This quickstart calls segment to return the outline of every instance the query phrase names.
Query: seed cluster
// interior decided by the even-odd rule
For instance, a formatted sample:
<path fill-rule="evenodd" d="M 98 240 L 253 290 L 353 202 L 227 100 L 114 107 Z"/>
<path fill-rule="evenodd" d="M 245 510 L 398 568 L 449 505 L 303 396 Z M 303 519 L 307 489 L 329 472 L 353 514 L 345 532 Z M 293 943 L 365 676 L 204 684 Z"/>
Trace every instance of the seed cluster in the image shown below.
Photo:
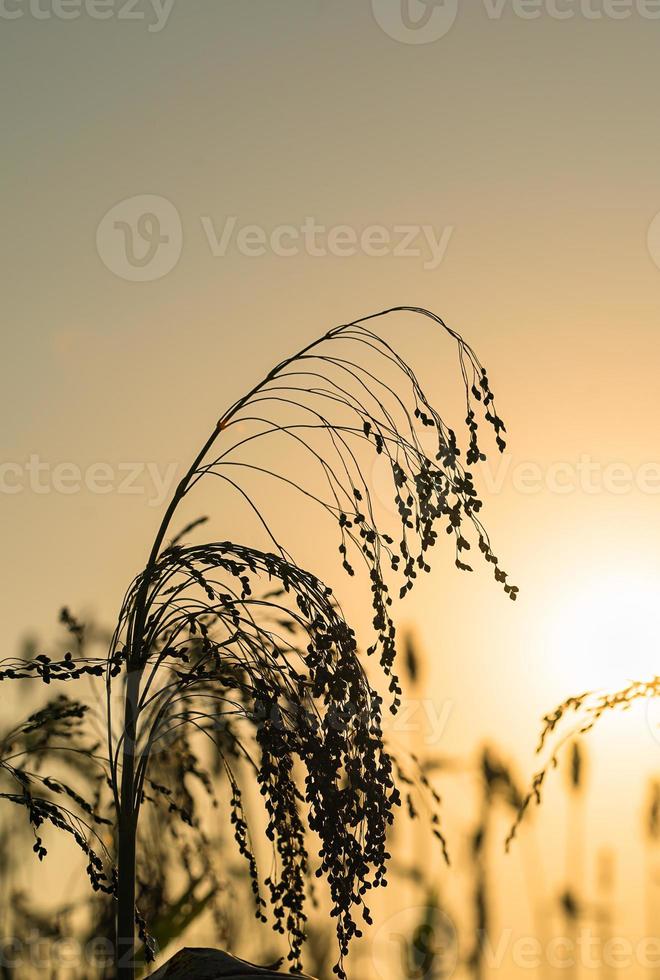
<path fill-rule="evenodd" d="M 474 541 L 512 600 L 519 591 L 507 581 L 478 516 L 481 508 L 470 470 L 463 468 L 457 437 L 434 408 L 410 367 L 365 319 L 336 328 L 280 364 L 223 415 L 174 497 L 162 527 L 164 532 L 178 504 L 201 480 L 218 479 L 247 503 L 270 543 L 266 548 L 228 541 L 188 544 L 197 521 L 164 547 L 160 536 L 145 570 L 129 586 L 105 660 L 92 659 L 85 651 L 83 629 L 67 611 L 62 614 L 74 647 L 61 658 L 14 659 L 0 664 L 0 679 L 36 678 L 46 683 L 105 677 L 109 740 L 106 773 L 116 809 L 136 815 L 147 805 L 166 813 L 171 834 L 177 821 L 194 830 L 201 851 L 208 848 L 189 783 L 194 779 L 214 802 L 218 774 L 223 772 L 230 791 L 228 811 L 238 849 L 247 862 L 258 919 L 265 921 L 271 906 L 276 931 L 288 937 L 290 962 L 300 970 L 310 878 L 314 873 L 328 882 L 340 951 L 334 973 L 345 979 L 343 960 L 364 922 L 370 923 L 368 892 L 387 883 L 387 833 L 402 799 L 396 784 L 413 785 L 384 743 L 382 725 L 383 700 L 367 678 L 355 635 L 331 589 L 289 555 L 259 503 L 253 481 L 270 481 L 318 505 L 337 535 L 340 560 L 346 574 L 368 583 L 374 632 L 365 652 L 376 656 L 389 682 L 389 710 L 396 712 L 403 692 L 395 672 L 396 635 L 392 594 L 405 598 L 421 572 L 430 572 L 429 553 L 443 531 L 453 542 L 458 569 L 472 570 L 465 558 Z M 93 888 L 113 893 L 117 882 L 111 858 L 105 863 L 90 847 L 90 828 L 75 821 L 108 822 L 97 806 L 55 779 L 41 782 L 53 797 L 64 793 L 79 811 L 75 820 L 51 799 L 34 796 L 30 775 L 5 764 L 20 790 L 3 798 L 26 805 L 35 832 L 45 821 L 71 834 L 88 857 Z M 488 377 L 471 348 L 432 313 L 412 309 L 435 322 L 456 341 L 467 406 L 467 467 L 486 459 L 479 443 L 478 411 L 493 429 L 500 452 L 505 444 Z M 112 689 L 137 675 L 140 693 L 131 735 L 132 799 L 122 799 L 120 748 L 128 737 L 112 716 Z M 264 801 L 267 839 L 273 844 L 273 869 L 264 879 L 269 902 L 264 897 L 241 788 L 244 779 L 253 779 Z M 29 720 L 20 737 L 81 736 L 74 726 L 84 718 L 85 707 L 59 698 Z M 384 464 L 390 483 L 390 509 L 375 497 L 371 477 L 374 461 Z M 420 786 L 431 796 L 433 829 L 445 847 L 435 806 L 439 800 L 422 772 Z M 145 913 L 136 910 L 136 924 L 148 956 L 153 953 Z M 149 876 L 140 870 L 138 896 L 149 894 Z M 212 747 L 220 767 L 209 769 L 205 745 Z M 404 797 L 410 816 L 418 814 L 410 789 Z M 319 854 L 314 872 L 310 857 L 311 841 Z M 292 471 L 289 448 L 302 455 Z M 183 863 L 192 870 L 192 858 L 183 850 Z M 166 886 L 151 867 L 157 888 Z M 44 856 L 40 837 L 34 848 Z"/>

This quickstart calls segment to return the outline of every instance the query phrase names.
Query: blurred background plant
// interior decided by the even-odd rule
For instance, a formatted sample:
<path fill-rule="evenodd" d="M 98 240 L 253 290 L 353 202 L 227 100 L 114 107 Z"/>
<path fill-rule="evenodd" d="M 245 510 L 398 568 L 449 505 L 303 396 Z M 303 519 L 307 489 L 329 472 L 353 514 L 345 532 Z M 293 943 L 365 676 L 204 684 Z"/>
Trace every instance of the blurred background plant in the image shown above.
<path fill-rule="evenodd" d="M 374 956 L 374 936 L 366 934 L 349 958 L 349 976 L 358 980 L 462 980 L 485 980 L 508 973 L 497 952 L 506 915 L 498 878 L 506 830 L 524 803 L 523 784 L 515 768 L 495 744 L 487 744 L 471 759 L 457 759 L 428 751 L 420 731 L 411 726 L 394 747 L 399 759 L 418 758 L 422 775 L 434 787 L 454 781 L 469 785 L 470 805 L 463 812 L 461 834 L 452 840 L 453 866 L 447 870 L 432 849 L 429 828 L 421 821 L 404 822 L 391 832 L 391 899 L 381 901 L 373 930 L 383 939 L 387 960 Z M 185 823 L 176 809 L 184 803 L 181 797 L 164 807 L 155 799 L 145 813 L 145 831 L 140 841 L 142 877 L 149 876 L 149 889 L 141 879 L 138 904 L 150 921 L 161 960 L 185 944 L 216 944 L 257 962 L 278 962 L 284 950 L 267 933 L 254 930 L 245 911 L 251 901 L 251 883 L 243 863 L 235 855 L 234 842 L 210 805 L 196 826 Z M 68 885 L 44 892 L 26 871 L 25 848 L 31 845 L 30 830 L 19 813 L 4 810 L 0 827 L 0 977 L 6 980 L 41 977 L 51 980 L 110 980 L 114 972 L 111 945 L 102 941 L 112 930 L 112 899 L 107 895 L 72 895 Z M 583 738 L 570 740 L 560 764 L 566 812 L 566 863 L 563 887 L 556 889 L 544 876 L 534 820 L 520 827 L 519 846 L 506 860 L 520 866 L 524 895 L 534 935 L 543 950 L 555 936 L 578 943 L 581 930 L 592 930 L 602 945 L 616 934 L 616 845 L 599 851 L 589 868 L 586 853 L 589 760 Z M 660 918 L 660 779 L 650 782 L 640 828 L 646 842 L 648 935 L 657 935 Z M 323 980 L 330 977 L 335 956 L 334 929 L 321 900 L 310 915 L 304 969 Z M 414 697 L 424 690 L 424 656 L 411 632 L 401 637 L 405 692 Z M 560 970 L 542 955 L 538 964 L 525 972 L 538 980 L 590 976 L 605 980 L 621 974 L 605 961 L 587 971 L 569 963 Z M 83 797 L 98 792 L 98 777 L 89 757 L 63 755 L 58 772 L 80 785 Z M 162 765 L 183 775 L 190 761 L 183 741 L 171 746 L 177 758 L 163 757 Z M 3 759 L 20 751 L 21 741 L 31 736 L 7 733 L 2 738 Z M 217 796 L 226 791 L 224 769 L 220 766 L 208 773 Z M 103 641 L 106 633 L 92 625 L 88 628 L 89 642 Z M 46 742 L 41 749 L 44 760 L 58 749 Z M 393 909 L 408 910 L 402 920 L 399 912 L 388 926 Z M 66 854 L 55 860 L 66 869 Z M 28 698 L 27 687 L 20 686 L 21 696 Z"/>

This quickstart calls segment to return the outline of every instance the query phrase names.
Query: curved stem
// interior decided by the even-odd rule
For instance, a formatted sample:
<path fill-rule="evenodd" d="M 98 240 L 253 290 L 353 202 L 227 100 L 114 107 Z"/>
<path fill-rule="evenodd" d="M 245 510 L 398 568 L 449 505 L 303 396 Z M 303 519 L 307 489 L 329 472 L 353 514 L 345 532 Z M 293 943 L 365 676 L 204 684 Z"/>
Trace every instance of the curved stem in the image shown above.
<path fill-rule="evenodd" d="M 148 606 L 148 593 L 152 575 L 169 525 L 193 475 L 223 427 L 219 422 L 176 489 L 158 529 L 137 595 L 131 642 L 128 657 L 123 731 L 124 737 L 118 819 L 118 863 L 116 959 L 118 980 L 135 980 L 135 924 L 136 856 L 139 801 L 135 801 L 135 756 L 139 713 L 140 687 L 145 659 L 142 647 Z"/>
<path fill-rule="evenodd" d="M 194 481 L 198 469 L 218 436 L 253 398 L 291 365 L 325 342 L 347 334 L 353 328 L 364 329 L 360 325 L 395 312 L 411 312 L 429 317 L 441 326 L 458 342 L 462 357 L 463 349 L 474 359 L 474 354 L 440 318 L 426 310 L 408 306 L 400 306 L 361 318 L 345 325 L 336 327 L 278 364 L 256 385 L 228 409 L 219 421 L 174 492 L 155 537 L 147 563 L 137 590 L 127 638 L 127 672 L 123 726 L 123 745 L 117 747 L 117 755 L 121 746 L 121 791 L 117 796 L 116 760 L 113 766 L 113 789 L 118 810 L 118 903 L 116 948 L 118 980 L 135 980 L 135 934 L 136 846 L 140 800 L 136 796 L 136 747 L 139 727 L 141 687 L 142 676 L 148 661 L 148 641 L 144 636 L 150 602 L 149 590 L 163 543 L 176 509 Z M 114 760 L 113 745 L 109 743 L 109 758 Z M 148 762 L 148 755 L 143 761 L 144 775 Z M 112 744 L 111 724 L 107 736 Z M 383 342 L 387 352 L 392 349 Z"/>

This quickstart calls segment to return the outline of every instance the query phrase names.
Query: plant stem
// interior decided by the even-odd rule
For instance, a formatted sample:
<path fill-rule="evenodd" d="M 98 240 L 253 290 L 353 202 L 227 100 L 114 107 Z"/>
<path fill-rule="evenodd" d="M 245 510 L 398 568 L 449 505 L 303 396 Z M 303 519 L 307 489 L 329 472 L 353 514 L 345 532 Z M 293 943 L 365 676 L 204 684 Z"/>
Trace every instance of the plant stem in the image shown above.
<path fill-rule="evenodd" d="M 206 442 L 177 488 L 164 515 L 153 544 L 136 600 L 132 639 L 127 666 L 127 678 L 124 711 L 121 792 L 118 816 L 118 866 L 116 958 L 118 980 L 135 980 L 135 922 L 137 833 L 140 802 L 135 799 L 135 767 L 138 725 L 140 686 L 148 651 L 143 650 L 143 635 L 147 617 L 149 586 L 162 544 L 175 511 L 186 491 L 192 477 L 221 430 L 219 424 Z"/>
<path fill-rule="evenodd" d="M 218 422 L 173 494 L 155 537 L 136 597 L 127 660 L 127 677 L 124 710 L 121 791 L 118 801 L 118 867 L 116 957 L 118 980 L 135 980 L 135 918 L 137 837 L 140 800 L 136 798 L 135 765 L 137 752 L 140 688 L 142 676 L 150 652 L 143 647 L 149 604 L 149 589 L 164 539 L 177 507 L 185 495 L 200 465 L 222 431 L 251 398 L 293 362 L 322 343 L 336 332 L 336 328 L 274 367 L 263 380 L 235 403 Z"/>
<path fill-rule="evenodd" d="M 121 803 L 118 819 L 118 899 L 116 952 L 118 980 L 135 980 L 135 927 L 137 810 L 134 804 L 136 718 L 141 672 L 130 671 L 127 681 L 124 724 L 124 744 L 122 766 Z"/>

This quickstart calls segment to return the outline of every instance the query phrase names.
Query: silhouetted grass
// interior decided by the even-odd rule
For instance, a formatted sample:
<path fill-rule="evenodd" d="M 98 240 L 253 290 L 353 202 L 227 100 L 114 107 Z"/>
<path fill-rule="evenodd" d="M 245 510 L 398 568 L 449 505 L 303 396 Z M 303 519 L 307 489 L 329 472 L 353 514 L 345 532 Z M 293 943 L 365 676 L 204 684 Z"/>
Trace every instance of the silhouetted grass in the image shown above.
<path fill-rule="evenodd" d="M 469 470 L 463 467 L 457 438 L 426 397 L 412 369 L 372 327 L 375 316 L 335 328 L 279 365 L 221 415 L 176 489 L 158 529 L 146 564 L 127 590 L 106 657 L 89 655 L 82 626 L 65 611 L 73 648 L 59 659 L 41 655 L 3 662 L 0 678 L 71 684 L 95 676 L 105 681 L 106 749 L 89 752 L 99 764 L 110 793 L 111 817 L 105 816 L 101 796 L 90 801 L 65 784 L 4 759 L 2 765 L 17 787 L 1 797 L 26 809 L 40 859 L 47 853 L 39 831 L 46 822 L 70 835 L 85 855 L 92 888 L 117 900 L 117 976 L 132 980 L 136 968 L 135 928 L 149 957 L 153 948 L 145 916 L 136 905 L 140 879 L 148 897 L 154 868 L 136 869 L 140 816 L 152 804 L 201 834 L 192 779 L 215 801 L 215 788 L 201 746 L 211 745 L 218 754 L 232 795 L 226 814 L 250 875 L 257 917 L 265 922 L 267 904 L 273 908 L 276 931 L 289 938 L 289 961 L 298 968 L 305 931 L 305 900 L 310 869 L 307 848 L 308 828 L 320 839 L 320 874 L 328 883 L 340 951 L 334 971 L 344 978 L 343 960 L 352 938 L 361 936 L 361 921 L 370 923 L 369 892 L 387 881 L 387 832 L 401 799 L 395 772 L 407 779 L 384 745 L 381 724 L 383 700 L 367 679 L 355 636 L 330 588 L 293 558 L 246 487 L 247 475 L 305 495 L 335 528 L 344 572 L 367 583 L 373 612 L 373 638 L 365 653 L 376 656 L 389 683 L 390 710 L 397 711 L 402 693 L 394 668 L 396 631 L 390 612 L 392 587 L 404 598 L 420 573 L 430 571 L 429 553 L 442 530 L 452 539 L 457 568 L 471 570 L 465 558 L 474 542 L 511 599 L 518 594 L 500 567 L 479 517 L 481 506 Z M 201 521 L 166 541 L 180 506 L 200 481 L 214 479 L 245 501 L 270 542 L 268 551 L 226 540 L 188 543 Z M 435 314 L 403 307 L 437 325 L 456 342 L 466 399 L 467 467 L 486 459 L 478 442 L 479 414 L 493 428 L 500 451 L 505 445 L 488 378 L 472 349 Z M 88 705 L 58 696 L 12 738 L 42 737 L 50 748 L 56 735 L 62 750 L 83 752 Z M 247 771 L 262 795 L 277 868 L 263 880 L 258 871 L 238 777 Z M 384 459 L 390 472 L 397 531 L 384 530 L 366 474 L 365 459 L 375 455 Z M 245 453 L 264 440 L 291 443 L 306 456 L 306 469 L 276 468 Z M 433 432 L 437 449 L 429 455 L 419 439 L 419 426 Z M 110 821 L 115 845 L 109 849 L 96 828 Z M 318 477 L 325 486 L 325 497 L 314 489 Z M 420 785 L 435 796 L 422 772 Z M 123 703 L 117 719 L 117 692 Z M 442 839 L 434 809 L 435 833 Z"/>

